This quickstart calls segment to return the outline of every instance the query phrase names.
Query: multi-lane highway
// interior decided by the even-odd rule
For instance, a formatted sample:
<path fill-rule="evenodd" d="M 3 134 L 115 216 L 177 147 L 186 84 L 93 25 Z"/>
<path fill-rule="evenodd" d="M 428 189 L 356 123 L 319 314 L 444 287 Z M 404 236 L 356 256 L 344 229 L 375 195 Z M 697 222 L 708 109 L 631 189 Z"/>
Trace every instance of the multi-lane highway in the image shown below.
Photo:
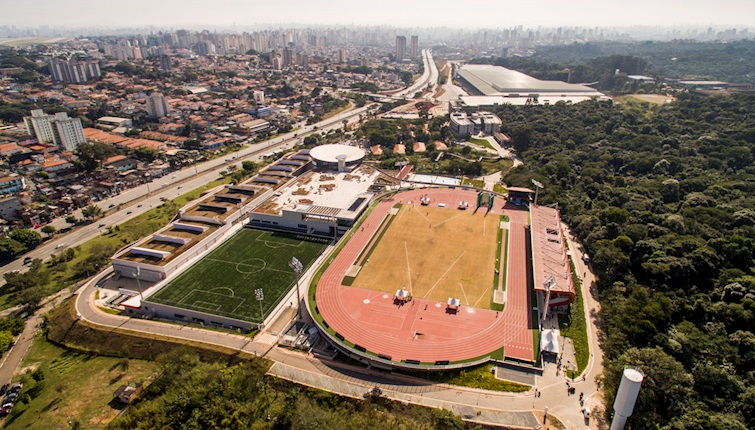
<path fill-rule="evenodd" d="M 123 192 L 119 195 L 101 201 L 96 204 L 105 211 L 120 208 L 91 224 L 73 229 L 70 233 L 65 234 L 44 243 L 1 268 L 0 273 L 7 273 L 15 270 L 24 271 L 23 259 L 27 257 L 47 260 L 51 255 L 69 247 L 76 246 L 100 234 L 106 227 L 116 225 L 140 214 L 161 203 L 160 198 L 172 199 L 184 193 L 206 184 L 218 178 L 220 171 L 225 170 L 229 164 L 235 164 L 240 167 L 242 161 L 251 160 L 257 161 L 265 155 L 275 151 L 292 149 L 303 137 L 316 132 L 323 133 L 343 127 L 343 120 L 353 124 L 374 105 L 370 104 L 360 108 L 352 108 L 312 125 L 301 128 L 261 143 L 255 144 L 220 158 L 194 165 L 172 173 L 147 184 L 141 185 Z M 429 83 L 437 82 L 437 72 L 429 50 L 424 50 L 423 55 L 425 66 L 425 72 L 413 85 L 397 94 L 401 95 L 412 94 Z M 63 219 L 57 219 L 51 224 L 59 229 L 68 226 Z M 75 214 L 80 219 L 82 214 L 78 210 Z M 0 286 L 6 282 L 0 278 Z"/>

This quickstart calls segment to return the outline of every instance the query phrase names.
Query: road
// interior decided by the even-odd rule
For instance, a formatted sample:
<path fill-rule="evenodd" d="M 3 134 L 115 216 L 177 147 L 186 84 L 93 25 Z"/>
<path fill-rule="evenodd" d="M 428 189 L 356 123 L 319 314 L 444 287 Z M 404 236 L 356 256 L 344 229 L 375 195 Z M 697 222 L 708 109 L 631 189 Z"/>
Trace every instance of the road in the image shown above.
<path fill-rule="evenodd" d="M 2 273 L 18 270 L 22 272 L 28 269 L 23 263 L 23 259 L 28 257 L 46 260 L 53 254 L 59 252 L 63 249 L 81 244 L 100 234 L 108 226 L 116 225 L 147 211 L 161 203 L 160 198 L 171 199 L 208 183 L 218 178 L 221 171 L 226 169 L 231 163 L 240 167 L 242 161 L 251 160 L 257 161 L 270 152 L 291 149 L 304 137 L 316 132 L 323 133 L 343 127 L 343 119 L 352 123 L 374 105 L 367 105 L 360 108 L 353 108 L 317 123 L 285 134 L 261 143 L 253 144 L 232 154 L 182 169 L 151 183 L 141 185 L 123 192 L 121 194 L 97 203 L 105 211 L 112 205 L 120 209 L 90 224 L 75 228 L 70 232 L 47 241 L 2 267 Z M 68 226 L 63 219 L 59 218 L 52 223 L 57 228 Z M 6 282 L 0 278 L 0 286 Z M 234 157 L 232 163 L 225 161 Z"/>
<path fill-rule="evenodd" d="M 171 199 L 215 180 L 230 164 L 234 164 L 240 167 L 243 160 L 259 160 L 264 155 L 274 151 L 291 149 L 303 138 L 314 133 L 323 133 L 343 127 L 343 121 L 347 120 L 350 124 L 359 121 L 360 116 L 377 104 L 369 104 L 359 108 L 352 108 L 316 123 L 257 144 L 252 144 L 245 148 L 222 157 L 190 166 L 158 179 L 152 183 L 144 184 L 125 191 L 118 195 L 95 203 L 104 211 L 114 207 L 120 209 L 88 225 L 78 227 L 66 234 L 47 241 L 2 267 L 0 274 L 17 270 L 22 272 L 28 270 L 22 261 L 27 257 L 44 260 L 65 248 L 79 245 L 102 233 L 107 226 L 117 225 L 140 214 L 161 203 L 161 197 Z M 423 50 L 423 57 L 425 65 L 423 75 L 411 86 L 396 95 L 403 96 L 414 93 L 428 84 L 437 82 L 437 71 L 430 50 Z M 59 229 L 68 227 L 63 218 L 57 218 L 51 224 Z M 0 277 L 0 286 L 5 285 L 5 280 Z M 81 219 L 80 210 L 74 213 Z M 232 163 L 226 161 L 232 158 Z"/>

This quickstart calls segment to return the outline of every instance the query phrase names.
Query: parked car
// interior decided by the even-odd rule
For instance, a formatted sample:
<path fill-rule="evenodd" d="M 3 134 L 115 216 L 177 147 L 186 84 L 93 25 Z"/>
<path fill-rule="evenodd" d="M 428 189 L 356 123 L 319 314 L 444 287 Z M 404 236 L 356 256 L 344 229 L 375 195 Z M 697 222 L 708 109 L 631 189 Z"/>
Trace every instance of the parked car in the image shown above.
<path fill-rule="evenodd" d="M 0 416 L 7 416 L 10 412 L 12 408 L 12 405 L 7 405 L 9 406 L 4 406 L 0 408 Z"/>
<path fill-rule="evenodd" d="M 23 388 L 23 383 L 16 383 L 10 386 L 11 391 L 12 390 L 21 390 L 19 389 Z"/>
<path fill-rule="evenodd" d="M 8 390 L 10 385 L 7 383 L 3 385 L 0 388 L 0 395 L 3 395 Z"/>

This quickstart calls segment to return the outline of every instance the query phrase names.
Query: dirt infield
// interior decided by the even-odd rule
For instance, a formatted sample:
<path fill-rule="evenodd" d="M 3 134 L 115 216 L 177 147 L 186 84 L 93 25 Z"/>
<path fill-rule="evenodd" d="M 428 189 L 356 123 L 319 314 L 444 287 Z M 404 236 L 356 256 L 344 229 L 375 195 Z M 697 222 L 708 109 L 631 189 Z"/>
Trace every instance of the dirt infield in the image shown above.
<path fill-rule="evenodd" d="M 387 230 L 374 249 L 352 285 L 356 287 L 393 294 L 400 288 L 407 289 L 414 298 L 422 298 L 444 302 L 450 297 L 460 298 L 462 305 L 489 309 L 493 288 L 497 232 L 499 225 L 499 216 L 494 214 L 485 215 L 484 209 L 474 213 L 473 209 L 453 210 L 421 205 L 413 203 L 402 206 Z"/>

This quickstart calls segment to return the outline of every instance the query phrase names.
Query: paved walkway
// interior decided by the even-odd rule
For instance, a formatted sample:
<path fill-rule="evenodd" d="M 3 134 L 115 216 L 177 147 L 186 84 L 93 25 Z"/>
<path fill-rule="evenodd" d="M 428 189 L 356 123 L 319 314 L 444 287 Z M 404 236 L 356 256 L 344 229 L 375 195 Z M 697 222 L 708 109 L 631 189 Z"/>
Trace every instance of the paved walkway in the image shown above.
<path fill-rule="evenodd" d="M 10 380 L 21 371 L 21 364 L 29 349 L 35 336 L 44 320 L 44 315 L 57 306 L 66 298 L 70 297 L 72 294 L 68 289 L 64 289 L 56 294 L 49 297 L 43 306 L 26 319 L 24 328 L 21 334 L 16 337 L 14 346 L 5 354 L 0 365 L 0 385 L 12 381 Z"/>
<path fill-rule="evenodd" d="M 533 391 L 525 393 L 503 393 L 437 384 L 429 384 L 424 380 L 391 373 L 386 373 L 317 360 L 309 356 L 274 347 L 268 344 L 235 334 L 204 330 L 197 327 L 175 325 L 103 313 L 92 305 L 97 277 L 79 290 L 76 306 L 81 317 L 91 323 L 106 326 L 223 346 L 252 354 L 261 355 L 276 362 L 269 373 L 303 384 L 351 397 L 361 397 L 371 386 L 380 385 L 384 395 L 394 400 L 435 407 L 443 407 L 463 416 L 473 415 L 472 420 L 495 425 L 532 427 L 533 420 L 541 419 L 545 407 L 570 429 L 585 429 L 586 424 L 581 414 L 577 396 L 566 396 L 567 381 L 561 376 L 556 376 L 556 366 L 552 363 L 545 363 L 544 375 L 535 378 L 541 397 L 535 397 Z M 591 357 L 585 376 L 585 381 L 570 382 L 580 392 L 585 393 L 587 404 L 594 408 L 600 402 L 594 379 L 602 370 L 602 355 Z M 587 282 L 583 288 L 586 307 L 593 311 L 597 309 L 597 305 L 587 286 L 592 284 L 592 276 L 584 265 L 577 264 L 578 271 L 587 272 Z M 591 315 L 589 332 L 592 351 L 599 351 L 594 323 L 595 319 Z M 569 244 L 576 261 L 582 261 L 578 246 L 567 231 Z M 594 418 L 589 424 L 593 428 L 599 428 Z"/>

